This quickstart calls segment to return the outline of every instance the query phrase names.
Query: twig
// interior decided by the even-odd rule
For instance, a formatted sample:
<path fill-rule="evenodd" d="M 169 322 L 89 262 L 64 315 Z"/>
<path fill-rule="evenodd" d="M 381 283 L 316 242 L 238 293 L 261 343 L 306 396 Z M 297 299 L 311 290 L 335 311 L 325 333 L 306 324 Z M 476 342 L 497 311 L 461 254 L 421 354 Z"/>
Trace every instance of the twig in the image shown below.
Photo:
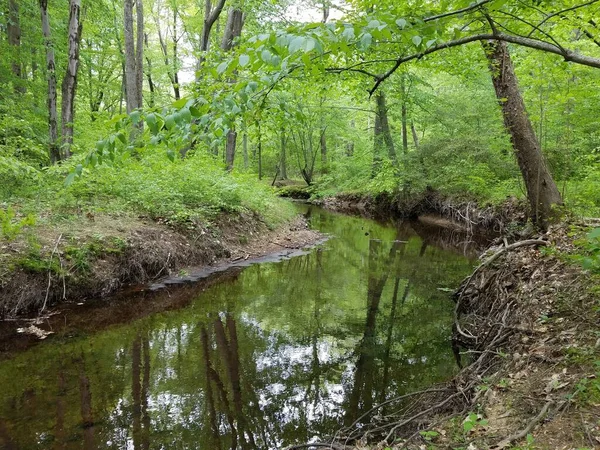
<path fill-rule="evenodd" d="M 531 422 L 522 430 L 512 435 L 501 441 L 491 448 L 498 449 L 502 449 L 510 445 L 514 442 L 524 438 L 530 433 L 533 429 L 546 415 L 549 409 L 553 402 L 549 400 L 544 406 L 538 415 L 533 418 Z"/>
<path fill-rule="evenodd" d="M 57 250 L 57 248 L 59 244 L 62 237 L 62 232 L 57 239 L 49 260 L 48 279 L 48 283 L 44 301 L 41 309 L 39 313 L 39 315 L 41 315 L 45 309 L 46 307 L 50 289 L 51 285 L 51 277 L 52 273 L 51 266 L 53 257 Z"/>

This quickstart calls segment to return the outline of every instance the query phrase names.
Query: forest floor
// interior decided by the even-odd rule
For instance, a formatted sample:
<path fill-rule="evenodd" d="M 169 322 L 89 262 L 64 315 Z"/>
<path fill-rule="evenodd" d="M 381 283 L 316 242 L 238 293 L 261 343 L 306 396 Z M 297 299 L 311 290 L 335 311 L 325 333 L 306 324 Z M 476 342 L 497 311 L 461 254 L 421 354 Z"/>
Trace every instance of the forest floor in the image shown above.
<path fill-rule="evenodd" d="M 162 223 L 134 216 L 113 216 L 107 215 L 83 216 L 66 224 L 57 224 L 43 228 L 38 227 L 10 242 L 4 242 L 0 247 L 0 317 L 7 318 L 25 314 L 38 314 L 49 307 L 62 302 L 80 302 L 97 297 L 106 297 L 126 285 L 144 283 L 174 274 L 184 277 L 192 267 L 223 265 L 233 261 L 245 260 L 284 250 L 289 251 L 307 246 L 319 240 L 322 235 L 309 229 L 304 219 L 299 216 L 273 229 L 269 228 L 257 214 L 244 213 L 240 214 L 223 214 L 209 225 L 197 225 L 187 228 L 175 228 Z"/>

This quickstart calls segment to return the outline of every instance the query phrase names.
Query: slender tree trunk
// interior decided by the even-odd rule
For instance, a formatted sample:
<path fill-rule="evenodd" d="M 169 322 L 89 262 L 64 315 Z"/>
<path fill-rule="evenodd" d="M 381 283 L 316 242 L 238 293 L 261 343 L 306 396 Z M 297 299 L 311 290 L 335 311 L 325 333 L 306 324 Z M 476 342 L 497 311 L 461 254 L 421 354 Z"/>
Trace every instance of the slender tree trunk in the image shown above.
<path fill-rule="evenodd" d="M 279 166 L 280 170 L 279 171 L 280 179 L 285 180 L 288 178 L 287 173 L 287 164 L 286 151 L 287 141 L 284 126 L 281 130 L 281 135 L 280 162 Z"/>
<path fill-rule="evenodd" d="M 403 153 L 406 155 L 408 151 L 408 143 L 407 120 L 407 92 L 405 84 L 405 74 L 402 74 L 401 81 L 402 100 L 401 111 L 402 138 L 403 149 Z"/>
<path fill-rule="evenodd" d="M 146 63 L 144 72 L 145 72 L 150 92 L 150 99 L 148 103 L 150 107 L 154 107 L 155 103 L 155 86 L 152 77 L 152 63 L 150 58 L 146 54 Z M 146 33 L 144 36 L 144 44 L 147 49 L 148 47 L 148 36 Z"/>
<path fill-rule="evenodd" d="M 502 111 L 505 125 L 509 134 L 525 184 L 534 222 L 542 228 L 546 228 L 549 220 L 553 218 L 553 206 L 562 204 L 562 198 L 549 170 L 533 128 L 526 111 L 523 99 L 518 87 L 518 83 L 506 43 L 498 41 L 484 43 L 485 53 L 488 59 L 493 83 Z"/>
<path fill-rule="evenodd" d="M 6 27 L 7 31 L 8 43 L 12 47 L 11 64 L 11 69 L 14 75 L 17 79 L 22 79 L 22 70 L 20 53 L 21 41 L 21 32 L 19 10 L 19 5 L 17 0 L 8 0 L 8 19 Z M 16 91 L 21 92 L 23 91 L 22 86 L 18 84 L 15 88 Z"/>
<path fill-rule="evenodd" d="M 65 158 L 71 157 L 71 146 L 73 142 L 74 112 L 74 104 L 78 78 L 79 58 L 81 37 L 82 33 L 82 24 L 80 20 L 80 16 L 81 0 L 70 0 L 69 5 L 70 11 L 69 18 L 68 37 L 69 41 L 68 48 L 68 58 L 67 69 L 62 84 L 62 105 L 61 109 L 62 123 L 62 144 L 64 148 L 63 154 Z"/>
<path fill-rule="evenodd" d="M 143 98 L 142 94 L 143 90 L 143 78 L 144 74 L 143 65 L 144 33 L 144 25 L 143 4 L 143 0 L 136 0 L 135 7 L 136 5 L 136 36 L 135 59 L 135 66 L 136 100 L 137 108 L 141 108 L 143 105 Z"/>
<path fill-rule="evenodd" d="M 46 62 L 48 86 L 47 95 L 48 116 L 49 136 L 49 154 L 52 164 L 60 160 L 61 156 L 58 145 L 57 106 L 57 88 L 55 68 L 55 59 L 53 46 L 51 40 L 51 34 L 47 6 L 48 0 L 41 0 L 39 1 L 44 42 L 46 49 Z"/>
<path fill-rule="evenodd" d="M 244 131 L 243 138 L 243 153 L 244 165 L 244 169 L 248 169 L 249 165 L 248 146 L 248 136 L 246 131 Z"/>
<path fill-rule="evenodd" d="M 259 121 L 258 128 L 258 143 L 257 147 L 258 157 L 258 176 L 259 180 L 262 180 L 262 139 L 260 123 Z"/>
<path fill-rule="evenodd" d="M 382 90 L 378 90 L 376 94 L 376 106 L 375 129 L 375 144 L 376 146 L 375 151 L 379 162 L 381 159 L 380 153 L 381 151 L 381 147 L 385 146 L 387 149 L 388 155 L 393 164 L 397 165 L 397 158 L 393 140 L 391 134 L 388 118 L 388 113 L 386 103 L 385 95 Z"/>
<path fill-rule="evenodd" d="M 327 148 L 327 143 L 326 126 L 321 129 L 320 139 L 321 161 L 321 169 L 322 173 L 327 173 L 327 165 L 328 161 Z"/>
<path fill-rule="evenodd" d="M 419 146 L 419 138 L 415 127 L 413 122 L 411 120 L 411 129 L 415 150 L 418 150 Z"/>
<path fill-rule="evenodd" d="M 221 46 L 224 51 L 230 51 L 233 47 L 236 39 L 240 37 L 243 25 L 243 14 L 241 10 L 236 8 L 231 8 L 228 14 L 228 18 Z M 226 167 L 228 171 L 232 171 L 234 166 L 234 162 L 237 139 L 237 132 L 233 124 L 227 135 L 225 155 L 226 163 Z"/>
<path fill-rule="evenodd" d="M 196 68 L 196 82 L 200 81 L 202 77 L 201 71 L 202 71 L 203 64 L 206 58 L 206 53 L 208 50 L 210 42 L 210 35 L 213 25 L 218 19 L 223 9 L 226 0 L 219 0 L 213 9 L 211 0 L 205 0 L 205 9 L 203 25 L 200 41 L 200 53 Z"/>

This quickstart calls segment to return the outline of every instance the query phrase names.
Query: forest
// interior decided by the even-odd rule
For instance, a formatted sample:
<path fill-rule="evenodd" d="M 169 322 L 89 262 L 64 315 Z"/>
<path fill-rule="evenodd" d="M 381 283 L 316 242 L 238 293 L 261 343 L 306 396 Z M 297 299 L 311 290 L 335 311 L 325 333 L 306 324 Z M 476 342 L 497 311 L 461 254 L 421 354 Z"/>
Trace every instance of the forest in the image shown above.
<path fill-rule="evenodd" d="M 419 422 L 400 449 L 420 440 L 423 448 L 471 448 L 468 439 L 484 434 L 489 418 L 475 407 L 485 390 L 511 391 L 505 387 L 536 372 L 556 382 L 535 400 L 520 407 L 530 420 L 513 424 L 499 448 L 536 448 L 528 436 L 547 414 L 558 416 L 577 400 L 582 422 L 570 433 L 591 449 L 600 443 L 600 423 L 589 409 L 600 402 L 599 323 L 600 201 L 600 0 L 62 0 L 0 0 L 0 263 L 0 360 L 4 360 L 9 322 L 32 314 L 50 323 L 55 305 L 84 303 L 128 289 L 146 292 L 209 278 L 189 268 L 212 267 L 209 274 L 259 264 L 239 277 L 249 285 L 229 284 L 210 307 L 198 307 L 201 322 L 162 332 L 155 326 L 179 300 L 151 301 L 130 319 L 144 329 L 105 333 L 99 352 L 69 344 L 72 366 L 52 365 L 51 374 L 73 371 L 73 390 L 81 389 L 82 426 L 75 399 L 71 401 L 72 441 L 86 438 L 94 414 L 87 398 L 96 399 L 104 378 L 94 374 L 92 392 L 84 361 L 102 354 L 119 354 L 119 365 L 134 353 L 132 375 L 125 369 L 100 404 L 111 408 L 132 376 L 137 434 L 131 448 L 150 448 L 146 394 L 152 390 L 150 365 L 168 366 L 186 344 L 186 328 L 198 342 L 189 353 L 206 364 L 206 373 L 180 392 L 195 396 L 201 383 L 209 397 L 182 401 L 183 410 L 205 415 L 206 424 L 188 429 L 184 419 L 176 424 L 188 438 L 198 430 L 216 448 L 276 448 L 310 448 L 311 434 L 343 421 L 355 443 L 385 429 L 379 449 L 392 448 L 394 436 L 415 421 L 396 412 L 395 421 L 365 429 L 360 439 L 352 429 L 361 410 L 390 402 L 391 391 L 407 396 L 402 372 L 433 360 L 440 372 L 426 372 L 430 384 L 445 380 L 441 372 L 454 370 L 454 358 L 442 348 L 450 334 L 460 370 L 459 347 L 474 358 L 461 383 L 438 390 L 451 399 L 470 393 L 462 410 L 426 389 L 426 401 L 439 406 L 429 422 Z M 313 400 L 313 423 L 301 414 L 308 407 L 291 394 L 296 384 L 268 392 L 273 374 L 251 358 L 259 352 L 270 355 L 310 341 L 313 366 L 305 397 Z M 536 341 L 556 323 L 554 345 L 562 345 L 566 371 L 556 376 L 553 355 L 538 358 L 548 366 L 528 372 L 519 364 L 509 370 L 492 358 L 526 354 L 515 342 Z M 452 236 L 434 239 L 430 223 L 397 225 L 398 233 L 365 220 L 304 211 L 287 197 L 344 212 L 359 212 L 390 221 L 435 215 Z M 260 390 L 299 409 L 272 435 L 258 418 L 263 410 L 276 417 L 280 410 L 263 408 Z M 332 272 L 331 292 L 319 291 L 326 274 L 321 247 L 306 256 L 301 249 L 329 238 L 336 257 L 352 268 Z M 0 418 L 0 444 L 8 445 L 17 434 L 47 444 L 57 438 Z M 293 327 L 277 315 L 256 326 L 271 312 L 263 292 L 278 300 L 294 297 Z M 0 404 L 8 417 L 29 391 L 20 367 L 5 366 L 0 378 L 17 382 L 25 395 Z M 425 316 L 436 318 L 420 336 L 405 338 L 393 326 L 399 316 L 408 331 Z M 253 398 L 242 405 L 239 353 L 252 378 Z M 451 321 L 429 310 L 427 292 L 441 304 L 454 291 L 455 308 L 440 307 Z M 469 241 L 476 227 L 494 243 L 476 267 L 474 255 L 489 246 Z M 441 432 L 432 419 L 466 427 L 454 438 Z M 33 322 L 18 329 L 42 339 L 54 333 Z M 304 270 L 318 288 L 284 284 Z M 346 279 L 360 280 L 350 301 L 336 287 Z M 194 360 L 178 361 L 177 376 L 193 377 Z M 340 402 L 326 381 L 354 392 Z M 101 438 L 129 448 L 128 436 L 111 437 L 112 429 Z M 300 293 L 315 304 L 311 318 L 296 297 Z M 50 348 L 39 357 L 59 361 L 61 349 Z M 432 338 L 431 356 L 415 350 Z M 575 386 L 567 400 L 549 397 Z M 123 410 L 105 420 L 127 423 Z M 335 414 L 327 415 L 318 401 L 324 397 Z M 338 359 L 319 358 L 329 345 Z M 352 382 L 346 363 L 357 355 Z M 303 384 L 302 369 L 294 368 L 294 383 Z M 435 440 L 449 438 L 454 444 L 431 446 Z M 168 449 L 178 437 L 161 436 Z M 103 330 L 107 325 L 97 317 L 90 321 Z M 553 323 L 553 312 L 570 317 Z M 467 269 L 475 269 L 455 291 Z M 533 388 L 520 385 L 519 398 Z M 182 308 L 181 321 L 194 314 Z M 374 371 L 385 373 L 381 387 Z M 526 438 L 528 447 L 510 447 Z M 61 378 L 55 395 L 63 399 Z M 121 342 L 134 339 L 133 351 Z M 346 248 L 335 247 L 341 235 Z M 237 309 L 233 297 L 245 300 Z"/>

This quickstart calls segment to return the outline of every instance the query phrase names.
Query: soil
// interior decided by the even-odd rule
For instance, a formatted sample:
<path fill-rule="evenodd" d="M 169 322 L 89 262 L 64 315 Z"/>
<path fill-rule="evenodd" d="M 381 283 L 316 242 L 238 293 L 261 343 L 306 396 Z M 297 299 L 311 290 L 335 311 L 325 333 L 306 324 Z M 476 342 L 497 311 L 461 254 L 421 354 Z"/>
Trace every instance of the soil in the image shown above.
<path fill-rule="evenodd" d="M 246 260 L 271 253 L 301 248 L 311 244 L 322 238 L 321 234 L 308 229 L 306 222 L 300 217 L 272 231 L 256 215 L 223 215 L 211 226 L 196 225 L 187 229 L 175 229 L 165 224 L 141 218 L 98 216 L 69 224 L 69 230 L 57 227 L 35 231 L 39 247 L 32 256 L 31 246 L 25 240 L 4 245 L 0 252 L 0 266 L 4 269 L 0 275 L 0 317 L 5 319 L 26 315 L 37 315 L 56 304 L 72 302 L 80 303 L 95 298 L 103 298 L 129 285 L 137 285 L 179 273 L 184 273 L 204 267 L 221 266 L 233 261 Z"/>
<path fill-rule="evenodd" d="M 443 220 L 453 228 L 461 229 L 471 232 L 480 232 L 502 234 L 521 227 L 527 222 L 527 204 L 515 198 L 508 198 L 499 205 L 481 204 L 469 199 L 458 199 L 444 195 L 432 189 L 428 189 L 422 193 L 408 198 L 398 195 L 381 194 L 376 196 L 357 194 L 342 194 L 313 202 L 327 209 L 379 219 L 407 219 L 426 218 L 430 220 L 435 216 L 437 221 Z"/>

